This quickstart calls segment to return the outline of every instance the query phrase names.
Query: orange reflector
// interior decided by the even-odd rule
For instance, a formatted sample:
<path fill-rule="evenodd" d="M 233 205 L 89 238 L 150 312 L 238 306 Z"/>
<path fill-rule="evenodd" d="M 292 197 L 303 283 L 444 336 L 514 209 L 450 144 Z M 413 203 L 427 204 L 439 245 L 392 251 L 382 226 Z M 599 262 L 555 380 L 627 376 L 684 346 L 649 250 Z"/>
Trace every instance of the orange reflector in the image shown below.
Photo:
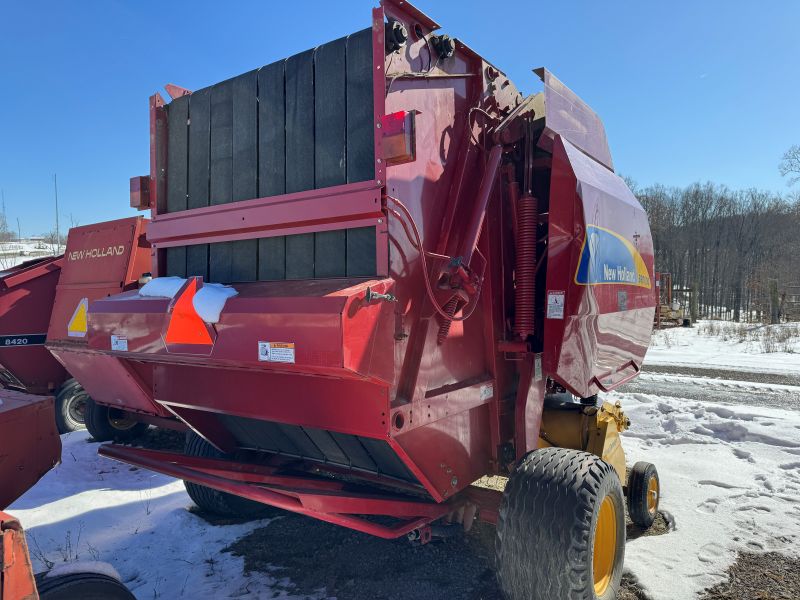
<path fill-rule="evenodd" d="M 165 343 L 170 344 L 188 344 L 213 345 L 212 340 L 205 323 L 196 312 L 193 305 L 193 298 L 197 291 L 197 279 L 191 279 L 173 306 L 170 322 L 165 337 Z"/>
<path fill-rule="evenodd" d="M 401 164 L 415 160 L 415 120 L 416 110 L 410 111 L 401 111 L 385 115 L 381 119 L 383 157 L 389 165 Z"/>

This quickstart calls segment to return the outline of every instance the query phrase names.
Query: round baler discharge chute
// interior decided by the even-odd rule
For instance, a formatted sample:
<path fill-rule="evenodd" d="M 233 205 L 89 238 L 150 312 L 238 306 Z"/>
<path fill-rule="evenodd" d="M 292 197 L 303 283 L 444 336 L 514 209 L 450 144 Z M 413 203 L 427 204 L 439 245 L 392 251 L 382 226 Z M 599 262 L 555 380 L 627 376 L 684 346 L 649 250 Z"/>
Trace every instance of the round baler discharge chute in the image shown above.
<path fill-rule="evenodd" d="M 114 400 L 121 410 L 136 410 L 144 397 L 194 432 L 184 454 L 105 444 L 100 454 L 186 480 L 198 501 L 223 509 L 232 495 L 384 537 L 429 541 L 435 522 L 499 521 L 500 582 L 512 600 L 556 597 L 562 590 L 586 598 L 612 598 L 618 588 L 623 558 L 625 457 L 618 435 L 630 425 L 621 406 L 601 402 L 596 395 L 632 378 L 641 366 L 653 321 L 652 240 L 644 211 L 613 169 L 602 123 L 589 107 L 547 71 L 538 69 L 545 91 L 525 99 L 505 75 L 460 41 L 437 36 L 438 24 L 408 3 L 386 0 L 364 30 L 198 91 L 169 86 L 170 103 L 157 94 L 151 98 L 151 174 L 132 180 L 132 203 L 153 215 L 146 235 L 153 251 L 154 294 L 131 290 L 89 303 L 88 352 L 77 362 L 98 390 L 109 392 L 115 376 L 139 391 Z M 521 496 L 534 479 L 567 499 L 562 507 Z M 592 494 L 578 499 L 565 472 L 577 466 L 594 476 Z M 485 475 L 511 476 L 506 495 L 471 484 Z M 547 560 L 524 544 L 529 532 L 557 547 Z M 580 554 L 569 554 L 563 545 L 577 535 L 584 541 Z M 547 583 L 531 588 L 534 574 Z"/>

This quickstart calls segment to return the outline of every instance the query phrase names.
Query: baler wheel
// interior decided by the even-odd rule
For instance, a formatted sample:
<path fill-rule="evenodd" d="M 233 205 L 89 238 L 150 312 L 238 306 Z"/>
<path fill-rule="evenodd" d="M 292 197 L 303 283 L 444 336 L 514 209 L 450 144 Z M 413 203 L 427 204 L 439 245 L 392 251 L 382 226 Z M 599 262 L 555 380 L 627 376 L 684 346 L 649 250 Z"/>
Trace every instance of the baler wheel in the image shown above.
<path fill-rule="evenodd" d="M 625 537 L 624 500 L 621 483 L 613 467 L 595 455 L 571 449 L 548 447 L 529 452 L 520 462 L 509 479 L 502 498 L 497 528 L 496 547 L 498 581 L 508 600 L 528 600 L 566 598 L 581 600 L 611 600 L 617 597 L 623 570 Z"/>
<path fill-rule="evenodd" d="M 135 420 L 124 417 L 118 409 L 98 404 L 91 398 L 87 396 L 85 410 L 85 425 L 95 441 L 101 442 L 108 441 L 125 442 L 130 441 L 142 435 L 150 426 L 146 423 L 141 423 Z"/>
<path fill-rule="evenodd" d="M 79 383 L 73 378 L 72 378 L 63 383 L 56 393 L 55 402 L 55 417 L 58 430 L 60 434 L 71 432 L 85 428 L 85 412 L 86 402 L 88 395 Z"/>
<path fill-rule="evenodd" d="M 637 462 L 632 468 L 628 477 L 627 495 L 628 509 L 632 521 L 642 529 L 647 529 L 652 525 L 658 513 L 660 494 L 660 482 L 655 465 L 645 462 Z"/>
<path fill-rule="evenodd" d="M 254 519 L 262 517 L 270 510 L 269 506 L 245 498 L 187 481 L 184 481 L 186 491 L 194 503 L 203 510 L 215 514 L 228 517 L 248 519 Z M 190 431 L 186 433 L 184 453 L 190 456 L 208 458 L 230 458 L 230 456 L 222 453 L 194 432 Z"/>
<path fill-rule="evenodd" d="M 135 600 L 135 596 L 117 579 L 100 573 L 85 572 L 59 575 L 47 578 L 47 573 L 36 574 L 35 579 L 40 600 L 74 600 L 78 598 L 82 600 Z"/>

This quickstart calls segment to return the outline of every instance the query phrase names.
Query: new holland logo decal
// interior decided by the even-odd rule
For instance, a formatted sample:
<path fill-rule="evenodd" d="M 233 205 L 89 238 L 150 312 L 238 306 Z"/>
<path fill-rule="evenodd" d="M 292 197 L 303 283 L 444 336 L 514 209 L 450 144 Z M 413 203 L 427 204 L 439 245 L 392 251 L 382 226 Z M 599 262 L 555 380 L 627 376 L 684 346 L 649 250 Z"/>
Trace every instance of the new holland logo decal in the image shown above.
<path fill-rule="evenodd" d="M 574 282 L 579 285 L 597 285 L 606 284 L 629 285 L 651 289 L 651 282 L 647 268 L 640 254 L 630 241 L 613 231 L 594 225 L 588 225 Z"/>

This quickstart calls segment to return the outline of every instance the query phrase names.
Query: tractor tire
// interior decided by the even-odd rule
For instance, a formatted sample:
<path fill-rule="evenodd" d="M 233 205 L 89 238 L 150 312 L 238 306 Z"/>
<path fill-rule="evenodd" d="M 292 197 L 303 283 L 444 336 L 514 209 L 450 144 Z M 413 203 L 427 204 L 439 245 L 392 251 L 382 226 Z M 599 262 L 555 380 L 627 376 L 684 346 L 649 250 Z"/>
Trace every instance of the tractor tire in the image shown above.
<path fill-rule="evenodd" d="M 271 508 L 267 505 L 245 498 L 184 480 L 185 489 L 192 500 L 201 510 L 221 516 L 243 519 L 257 519 L 268 513 Z M 232 458 L 214 447 L 192 431 L 188 431 L 185 437 L 185 454 L 189 456 L 207 458 Z"/>
<path fill-rule="evenodd" d="M 653 523 L 657 515 L 660 497 L 660 482 L 655 465 L 645 462 L 637 462 L 632 468 L 628 477 L 627 494 L 628 511 L 633 523 L 643 529 L 649 528 Z"/>
<path fill-rule="evenodd" d="M 47 577 L 47 573 L 36 574 L 35 579 L 40 600 L 74 600 L 78 598 L 82 600 L 135 600 L 135 596 L 118 580 L 107 575 L 87 572 L 70 574 L 58 575 Z"/>
<path fill-rule="evenodd" d="M 95 441 L 102 442 L 108 441 L 125 442 L 131 441 L 142 435 L 150 426 L 146 423 L 141 423 L 118 415 L 119 410 L 108 406 L 98 404 L 87 396 L 85 408 L 85 426 Z"/>
<path fill-rule="evenodd" d="M 623 569 L 625 542 L 624 498 L 621 484 L 614 468 L 596 455 L 571 449 L 550 447 L 532 451 L 522 459 L 510 477 L 502 497 L 496 536 L 497 576 L 501 588 L 509 600 L 613 600 L 618 594 Z"/>
<path fill-rule="evenodd" d="M 56 423 L 59 434 L 67 433 L 78 430 L 85 429 L 85 410 L 88 394 L 76 380 L 73 378 L 68 380 L 58 389 L 55 399 L 55 415 Z"/>

